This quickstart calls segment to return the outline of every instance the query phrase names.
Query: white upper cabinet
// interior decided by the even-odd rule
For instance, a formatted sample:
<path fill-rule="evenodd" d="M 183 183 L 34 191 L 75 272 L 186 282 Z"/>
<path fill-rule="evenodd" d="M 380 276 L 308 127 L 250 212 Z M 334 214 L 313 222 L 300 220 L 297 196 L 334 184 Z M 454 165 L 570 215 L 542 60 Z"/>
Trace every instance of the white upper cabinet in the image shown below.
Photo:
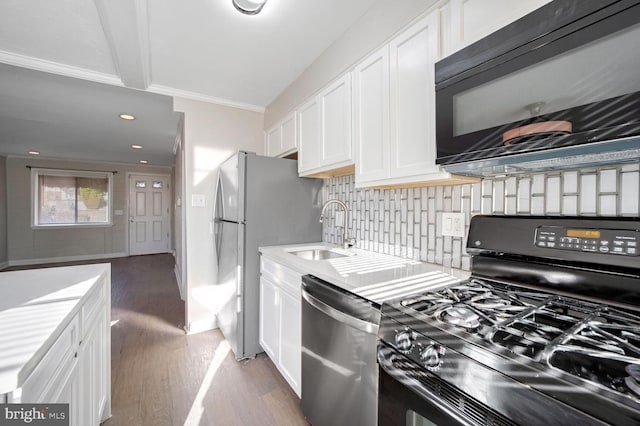
<path fill-rule="evenodd" d="M 282 122 L 281 127 L 281 147 L 282 155 L 287 155 L 297 150 L 296 120 L 296 116 L 295 112 L 291 112 Z"/>
<path fill-rule="evenodd" d="M 272 157 L 275 157 L 279 155 L 281 151 L 282 137 L 282 130 L 280 125 L 278 125 L 266 132 L 265 145 L 265 155 Z"/>
<path fill-rule="evenodd" d="M 373 181 L 388 178 L 390 173 L 388 152 L 390 152 L 389 137 L 389 46 L 384 46 L 355 67 L 353 74 L 353 138 L 354 144 L 357 176 L 360 181 Z"/>
<path fill-rule="evenodd" d="M 327 173 L 353 164 L 351 129 L 351 73 L 347 73 L 338 80 L 332 83 L 312 99 L 301 106 L 298 111 L 299 173 L 303 176 Z"/>
<path fill-rule="evenodd" d="M 445 23 L 450 31 L 449 43 L 444 44 L 444 55 L 447 56 L 488 35 L 551 1 L 552 0 L 521 0 L 517 1 L 509 0 L 450 0 Z"/>
<path fill-rule="evenodd" d="M 320 128 L 320 103 L 318 98 L 314 97 L 299 108 L 297 113 L 298 129 L 298 141 L 299 145 L 298 158 L 298 170 L 300 175 L 309 170 L 316 168 L 321 163 Z"/>
<path fill-rule="evenodd" d="M 265 155 L 273 157 L 280 157 L 288 155 L 296 151 L 297 149 L 296 126 L 296 116 L 294 112 L 292 112 L 281 121 L 265 133 Z"/>
<path fill-rule="evenodd" d="M 354 142 L 356 153 L 356 187 L 401 185 L 450 179 L 451 175 L 441 171 L 436 164 L 435 133 L 435 109 L 434 64 L 438 60 L 440 49 L 439 11 L 435 11 L 408 28 L 392 40 L 389 44 L 373 54 L 356 66 L 354 73 Z"/>
<path fill-rule="evenodd" d="M 440 29 L 438 12 L 435 12 L 411 27 L 390 42 L 390 123 L 391 139 L 390 165 L 392 177 L 401 177 L 432 174 L 440 172 L 439 168 L 435 163 L 436 154 L 435 131 L 435 91 L 434 64 L 439 58 Z"/>

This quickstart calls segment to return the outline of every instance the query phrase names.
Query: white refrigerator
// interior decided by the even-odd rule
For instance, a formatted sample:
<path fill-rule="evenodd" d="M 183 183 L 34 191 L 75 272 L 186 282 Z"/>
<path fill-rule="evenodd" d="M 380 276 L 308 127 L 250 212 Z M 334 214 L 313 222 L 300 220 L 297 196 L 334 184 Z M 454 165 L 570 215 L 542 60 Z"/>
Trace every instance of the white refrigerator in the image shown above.
<path fill-rule="evenodd" d="M 297 161 L 263 156 L 241 151 L 226 160 L 220 167 L 215 200 L 215 247 L 217 267 L 217 286 L 225 286 L 215 294 L 225 295 L 217 318 L 219 327 L 227 340 L 237 359 L 250 358 L 263 351 L 259 343 L 259 285 L 260 265 L 258 247 L 294 243 L 317 242 L 322 240 L 319 218 L 322 204 L 322 179 L 298 178 Z"/>

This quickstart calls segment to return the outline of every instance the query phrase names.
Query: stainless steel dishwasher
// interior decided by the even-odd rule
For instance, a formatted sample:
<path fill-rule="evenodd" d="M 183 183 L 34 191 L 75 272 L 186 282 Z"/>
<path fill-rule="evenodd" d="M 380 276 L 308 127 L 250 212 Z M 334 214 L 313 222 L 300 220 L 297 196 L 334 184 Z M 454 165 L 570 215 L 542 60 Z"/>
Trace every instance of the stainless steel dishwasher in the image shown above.
<path fill-rule="evenodd" d="M 302 369 L 302 406 L 304 415 L 313 426 L 338 426 L 342 425 L 357 426 L 369 426 L 377 424 L 377 403 L 378 371 L 376 361 L 377 346 L 376 338 L 380 316 L 380 306 L 311 275 L 304 275 L 302 279 L 302 353 L 301 357 Z"/>

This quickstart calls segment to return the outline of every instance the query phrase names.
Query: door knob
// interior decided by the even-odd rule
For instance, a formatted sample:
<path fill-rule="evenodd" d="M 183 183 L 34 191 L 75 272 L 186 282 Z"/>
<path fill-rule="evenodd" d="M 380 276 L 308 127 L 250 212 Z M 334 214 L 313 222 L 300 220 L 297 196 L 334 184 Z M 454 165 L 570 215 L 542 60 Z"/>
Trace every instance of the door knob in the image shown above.
<path fill-rule="evenodd" d="M 134 223 L 134 217 L 132 216 L 131 215 L 129 219 L 130 223 Z"/>

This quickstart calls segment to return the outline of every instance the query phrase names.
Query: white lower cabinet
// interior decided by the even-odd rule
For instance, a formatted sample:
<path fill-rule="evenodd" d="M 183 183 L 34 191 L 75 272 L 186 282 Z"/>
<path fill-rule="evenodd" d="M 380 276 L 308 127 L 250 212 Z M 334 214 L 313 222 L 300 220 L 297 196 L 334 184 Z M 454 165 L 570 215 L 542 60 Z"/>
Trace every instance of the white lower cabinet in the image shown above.
<path fill-rule="evenodd" d="M 259 337 L 261 346 L 272 360 L 277 360 L 279 357 L 279 329 L 278 325 L 280 320 L 279 309 L 280 303 L 279 298 L 279 291 L 275 284 L 261 276 L 260 283 L 260 328 Z"/>
<path fill-rule="evenodd" d="M 260 344 L 289 384 L 299 397 L 301 396 L 301 304 L 300 297 L 301 275 L 286 267 L 269 259 L 261 257 L 260 299 Z"/>
<path fill-rule="evenodd" d="M 279 363 L 281 371 L 299 397 L 301 394 L 301 302 L 299 296 L 296 298 L 285 290 L 280 290 L 280 297 L 281 301 L 280 306 L 280 352 Z"/>
<path fill-rule="evenodd" d="M 93 288 L 78 312 L 50 347 L 19 389 L 4 396 L 8 403 L 69 403 L 70 426 L 97 426 L 111 415 L 110 400 L 110 282 L 104 279 L 99 286 Z"/>
<path fill-rule="evenodd" d="M 80 415 L 82 420 L 81 424 L 88 425 L 96 425 L 100 423 L 103 411 L 106 404 L 107 396 L 107 389 L 105 365 L 109 365 L 104 349 L 104 338 L 103 333 L 105 322 L 104 316 L 100 315 L 89 329 L 80 346 L 79 357 L 80 360 L 79 365 L 81 389 L 85 401 L 80 409 Z"/>

